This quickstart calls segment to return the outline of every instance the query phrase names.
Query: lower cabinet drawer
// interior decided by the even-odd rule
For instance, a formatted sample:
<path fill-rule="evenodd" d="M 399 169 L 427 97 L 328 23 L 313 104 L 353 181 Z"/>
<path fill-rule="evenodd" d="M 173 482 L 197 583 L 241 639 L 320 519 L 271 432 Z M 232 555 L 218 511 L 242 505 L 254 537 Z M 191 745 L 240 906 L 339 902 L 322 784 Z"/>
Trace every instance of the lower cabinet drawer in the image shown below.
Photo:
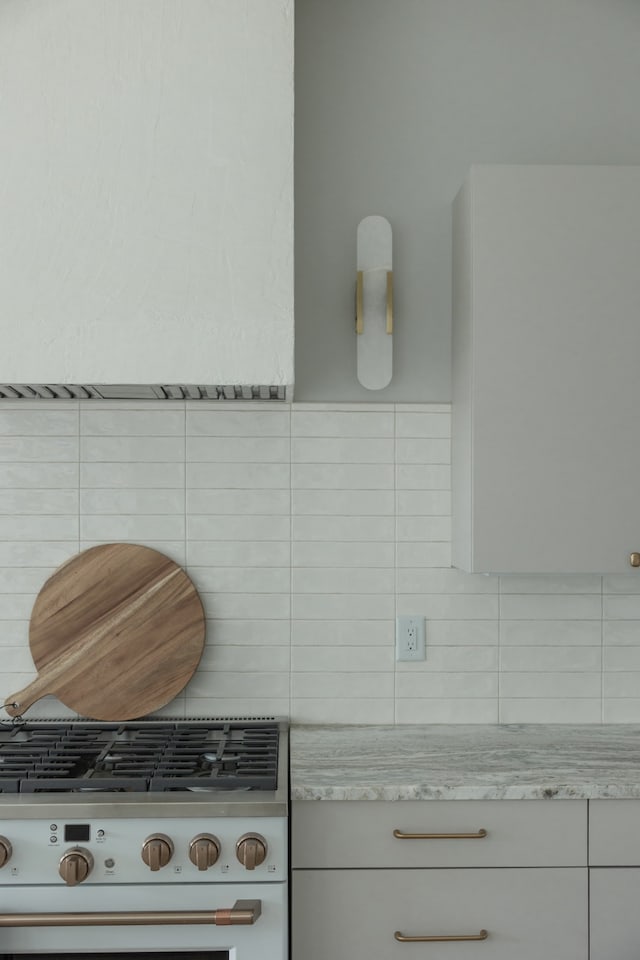
<path fill-rule="evenodd" d="M 476 960 L 588 960 L 587 870 L 578 868 L 501 869 L 497 869 L 462 869 L 294 870 L 292 896 L 292 959 L 300 960 Z M 400 942 L 393 936 L 397 932 L 406 937 L 453 937 L 448 941 Z M 486 929 L 487 939 L 454 939 L 478 936 Z"/>
<path fill-rule="evenodd" d="M 640 869 L 620 868 L 595 868 L 590 871 L 590 886 L 591 960 L 638 960 L 640 953 Z"/>

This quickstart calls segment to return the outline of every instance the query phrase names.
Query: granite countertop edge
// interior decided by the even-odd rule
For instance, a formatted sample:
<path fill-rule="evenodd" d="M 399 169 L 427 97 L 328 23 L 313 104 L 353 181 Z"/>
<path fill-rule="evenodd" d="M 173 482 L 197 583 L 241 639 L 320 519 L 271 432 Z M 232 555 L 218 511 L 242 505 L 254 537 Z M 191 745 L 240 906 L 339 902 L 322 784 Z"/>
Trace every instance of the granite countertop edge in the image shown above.
<path fill-rule="evenodd" d="M 341 801 L 464 800 L 550 800 L 640 799 L 640 724 L 585 725 L 541 724 L 503 725 L 292 725 L 290 733 L 291 800 Z"/>

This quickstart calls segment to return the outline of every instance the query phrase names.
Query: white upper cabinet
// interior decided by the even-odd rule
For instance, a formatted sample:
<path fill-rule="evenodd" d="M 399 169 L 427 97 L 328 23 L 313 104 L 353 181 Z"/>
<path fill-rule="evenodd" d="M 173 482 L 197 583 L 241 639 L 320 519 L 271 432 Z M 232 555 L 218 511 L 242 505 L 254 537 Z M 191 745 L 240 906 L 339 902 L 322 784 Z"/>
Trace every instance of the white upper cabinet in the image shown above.
<path fill-rule="evenodd" d="M 35 0 L 29 3 L 3 3 L 0 33 L 0 335 L 0 382 L 117 383 L 291 384 L 293 380 L 293 0 Z"/>
<path fill-rule="evenodd" d="M 478 572 L 533 573 L 632 572 L 629 554 L 640 551 L 640 248 L 640 167 L 570 166 L 474 166 L 454 205 L 453 557 L 455 566 Z"/>

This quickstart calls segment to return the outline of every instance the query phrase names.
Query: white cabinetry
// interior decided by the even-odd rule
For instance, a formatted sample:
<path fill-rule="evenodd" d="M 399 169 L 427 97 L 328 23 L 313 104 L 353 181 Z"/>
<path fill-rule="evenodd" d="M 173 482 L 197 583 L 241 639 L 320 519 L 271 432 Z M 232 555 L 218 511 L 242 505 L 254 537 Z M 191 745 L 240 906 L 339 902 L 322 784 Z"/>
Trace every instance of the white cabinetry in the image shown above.
<path fill-rule="evenodd" d="M 589 861 L 590 865 L 590 916 L 591 960 L 636 960 L 640 953 L 640 915 L 637 907 L 640 902 L 640 801 L 632 800 L 590 801 L 589 835 L 590 839 Z"/>
<path fill-rule="evenodd" d="M 293 916 L 293 960 L 385 960 L 406 958 L 417 949 L 428 949 L 431 960 L 514 960 L 541 960 L 552 955 L 567 960 L 587 960 L 586 802 L 500 801 L 313 802 L 295 801 L 292 809 Z M 424 941 L 422 945 L 398 941 L 396 931 L 403 936 L 447 938 Z M 436 834 L 431 839 L 396 838 L 392 832 Z M 487 939 L 475 939 L 486 929 Z"/>
<path fill-rule="evenodd" d="M 640 550 L 640 512 L 637 481 L 640 470 L 638 434 L 637 387 L 640 363 L 640 167 L 576 166 L 474 166 L 454 205 L 453 565 L 476 572 L 629 572 L 629 553 Z"/>

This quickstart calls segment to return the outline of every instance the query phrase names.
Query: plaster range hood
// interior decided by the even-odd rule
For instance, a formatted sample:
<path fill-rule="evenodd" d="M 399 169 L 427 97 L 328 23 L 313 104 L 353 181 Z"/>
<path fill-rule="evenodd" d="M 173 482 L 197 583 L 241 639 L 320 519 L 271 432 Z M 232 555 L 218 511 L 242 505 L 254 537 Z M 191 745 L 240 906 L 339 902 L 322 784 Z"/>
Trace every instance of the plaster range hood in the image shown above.
<path fill-rule="evenodd" d="M 59 0 L 39 3 L 7 5 L 0 34 L 0 125 L 7 148 L 0 153 L 0 400 L 51 399 L 285 400 L 293 397 L 293 0 L 135 0 Z"/>

